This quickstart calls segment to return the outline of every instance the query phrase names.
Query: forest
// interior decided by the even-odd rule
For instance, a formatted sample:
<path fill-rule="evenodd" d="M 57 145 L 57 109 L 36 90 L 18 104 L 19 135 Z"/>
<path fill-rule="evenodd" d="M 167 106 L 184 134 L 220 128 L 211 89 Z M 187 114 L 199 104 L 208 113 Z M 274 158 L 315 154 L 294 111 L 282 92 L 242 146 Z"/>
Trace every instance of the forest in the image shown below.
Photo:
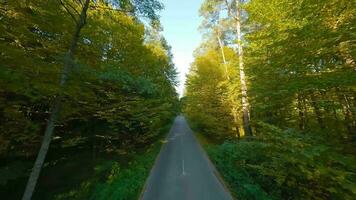
<path fill-rule="evenodd" d="M 204 40 L 196 50 L 186 85 L 185 95 L 182 99 L 183 108 L 193 128 L 200 136 L 204 146 L 212 160 L 228 184 L 236 199 L 354 199 L 356 195 L 356 105 L 355 30 L 356 26 L 355 19 L 356 7 L 354 1 L 342 0 L 204 0 L 199 13 L 204 20 L 200 27 Z"/>
<path fill-rule="evenodd" d="M 125 1 L 87 0 L 13 0 L 0 2 L 0 190 L 0 199 L 21 199 L 26 187 L 27 199 L 64 199 L 137 199 L 137 198 L 159 148 L 159 140 L 167 130 L 178 109 L 179 101 L 175 89 L 177 73 L 173 64 L 170 47 L 160 33 L 160 24 L 157 12 L 163 8 L 162 4 L 154 0 Z M 43 167 L 37 182 L 36 191 L 32 186 L 36 185 L 36 173 Z M 27 183 L 32 167 L 31 180 Z M 33 166 L 37 156 L 36 166 Z"/>
<path fill-rule="evenodd" d="M 244 200 L 294 199 L 299 200 L 354 200 L 356 192 L 356 3 L 351 0 L 203 0 L 199 13 L 202 21 L 199 29 L 203 39 L 194 53 L 194 60 L 190 67 L 183 96 L 179 97 L 177 90 L 179 74 L 174 63 L 172 48 L 162 33 L 163 29 L 160 13 L 165 7 L 159 0 L 0 0 L 0 199 L 103 200 L 140 200 L 147 180 L 163 146 L 174 143 L 166 138 L 176 117 L 186 118 L 197 138 L 234 198 Z"/>

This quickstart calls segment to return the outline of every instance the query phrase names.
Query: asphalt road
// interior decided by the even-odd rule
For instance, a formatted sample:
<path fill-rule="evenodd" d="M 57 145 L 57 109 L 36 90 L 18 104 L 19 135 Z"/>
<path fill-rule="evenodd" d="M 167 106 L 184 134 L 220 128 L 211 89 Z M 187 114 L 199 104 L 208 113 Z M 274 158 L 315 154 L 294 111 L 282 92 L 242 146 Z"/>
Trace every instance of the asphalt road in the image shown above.
<path fill-rule="evenodd" d="M 215 169 L 200 146 L 183 116 L 177 116 L 173 125 L 167 138 L 166 144 L 163 146 L 149 177 L 146 184 L 142 197 L 143 200 L 231 200 L 232 198 L 230 194 L 217 177 Z"/>

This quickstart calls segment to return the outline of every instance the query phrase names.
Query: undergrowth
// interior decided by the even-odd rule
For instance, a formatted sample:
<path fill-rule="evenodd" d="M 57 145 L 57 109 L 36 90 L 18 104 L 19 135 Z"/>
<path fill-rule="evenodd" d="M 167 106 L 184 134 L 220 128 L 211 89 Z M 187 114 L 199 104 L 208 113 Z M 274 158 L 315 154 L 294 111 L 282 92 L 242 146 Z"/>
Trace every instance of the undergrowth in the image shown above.
<path fill-rule="evenodd" d="M 299 133 L 291 129 L 283 130 L 265 123 L 257 124 L 260 134 L 249 140 L 233 141 L 226 141 L 222 144 L 209 144 L 205 146 L 210 157 L 236 197 L 240 200 L 247 200 L 254 199 L 258 200 L 271 199 L 338 199 L 342 200 L 353 199 L 356 195 L 356 160 L 354 155 L 345 152 L 341 149 L 336 149 L 332 144 L 313 136 Z"/>
<path fill-rule="evenodd" d="M 137 200 L 142 190 L 146 180 L 153 165 L 156 157 L 159 153 L 162 142 L 160 138 L 164 137 L 172 124 L 167 124 L 161 131 L 161 136 L 148 148 L 140 153 L 133 153 L 129 163 L 121 163 L 112 160 L 108 160 L 95 167 L 95 175 L 90 179 L 82 182 L 80 186 L 68 192 L 59 194 L 55 196 L 55 200 L 63 200 L 67 199 L 84 200 Z"/>

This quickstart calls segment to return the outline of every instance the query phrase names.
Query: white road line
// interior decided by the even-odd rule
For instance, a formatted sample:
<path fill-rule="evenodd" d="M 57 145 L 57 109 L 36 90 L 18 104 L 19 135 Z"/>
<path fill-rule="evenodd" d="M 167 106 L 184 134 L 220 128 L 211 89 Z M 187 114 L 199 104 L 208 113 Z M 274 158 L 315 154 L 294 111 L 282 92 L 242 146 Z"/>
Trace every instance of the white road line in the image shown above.
<path fill-rule="evenodd" d="M 182 136 L 180 142 L 181 140 L 181 150 L 182 154 L 181 152 L 182 156 L 182 175 L 184 176 L 186 174 L 185 171 L 185 164 L 183 150 L 183 138 Z"/>
<path fill-rule="evenodd" d="M 185 174 L 185 167 L 184 163 L 185 163 L 183 158 L 182 163 L 182 173 L 183 177 Z"/>

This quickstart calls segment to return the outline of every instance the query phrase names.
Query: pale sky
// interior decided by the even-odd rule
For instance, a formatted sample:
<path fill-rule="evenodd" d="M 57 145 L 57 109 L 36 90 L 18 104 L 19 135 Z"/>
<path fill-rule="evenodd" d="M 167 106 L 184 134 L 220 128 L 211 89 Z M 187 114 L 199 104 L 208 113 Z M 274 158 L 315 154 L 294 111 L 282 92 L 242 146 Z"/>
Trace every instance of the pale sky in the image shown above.
<path fill-rule="evenodd" d="M 201 35 L 198 30 L 201 20 L 198 12 L 203 0 L 161 0 L 166 8 L 160 13 L 161 17 L 161 22 L 164 28 L 163 35 L 167 40 L 172 47 L 172 52 L 174 56 L 173 60 L 176 66 L 179 73 L 179 78 L 180 84 L 177 90 L 180 96 L 182 96 L 184 89 L 184 84 L 190 65 L 193 61 L 193 51 L 199 46 L 201 39 Z"/>

